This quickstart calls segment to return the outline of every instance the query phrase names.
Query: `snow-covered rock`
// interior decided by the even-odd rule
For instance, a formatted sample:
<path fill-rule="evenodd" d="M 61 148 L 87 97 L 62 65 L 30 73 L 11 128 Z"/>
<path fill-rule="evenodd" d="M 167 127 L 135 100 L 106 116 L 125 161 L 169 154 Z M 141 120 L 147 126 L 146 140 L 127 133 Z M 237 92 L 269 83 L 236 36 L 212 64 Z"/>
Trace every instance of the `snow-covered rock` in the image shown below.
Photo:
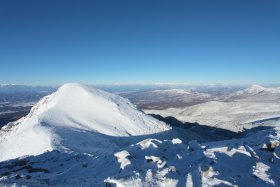
<path fill-rule="evenodd" d="M 105 180 L 108 184 L 119 186 L 131 186 L 132 183 L 136 186 L 201 186 L 205 187 L 212 186 L 280 186 L 280 181 L 279 177 L 280 171 L 279 167 L 280 159 L 275 157 L 274 163 L 271 163 L 269 158 L 274 154 L 274 150 L 264 150 L 261 146 L 263 142 L 278 141 L 280 140 L 280 128 L 273 128 L 275 129 L 264 130 L 242 139 L 208 143 L 201 145 L 194 142 L 190 143 L 189 147 L 184 144 L 173 144 L 172 140 L 158 141 L 154 141 L 157 148 L 151 147 L 144 150 L 139 149 L 140 144 L 133 145 L 125 149 L 130 153 L 131 167 L 114 177 L 110 177 Z M 128 175 L 130 177 L 123 177 Z"/>

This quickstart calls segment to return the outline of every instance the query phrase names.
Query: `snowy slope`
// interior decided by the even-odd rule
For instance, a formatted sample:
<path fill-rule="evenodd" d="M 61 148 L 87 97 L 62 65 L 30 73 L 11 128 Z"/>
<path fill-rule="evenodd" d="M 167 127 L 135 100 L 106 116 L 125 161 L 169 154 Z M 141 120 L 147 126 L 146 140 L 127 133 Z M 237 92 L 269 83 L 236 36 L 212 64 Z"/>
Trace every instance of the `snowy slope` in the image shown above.
<path fill-rule="evenodd" d="M 257 85 L 253 85 L 253 86 L 230 95 L 223 100 L 206 102 L 201 104 L 180 108 L 171 108 L 163 110 L 145 110 L 146 113 L 162 115 L 161 116 L 165 117 L 170 116 L 174 117 L 183 122 L 196 122 L 201 124 L 210 126 L 229 130 L 237 132 L 241 131 L 245 128 L 251 128 L 256 127 L 257 122 L 265 120 L 272 121 L 269 119 L 280 118 L 280 88 L 265 88 L 261 86 Z M 269 123 L 265 123 L 266 125 L 270 125 Z M 272 122 L 273 125 L 273 119 Z"/>
<path fill-rule="evenodd" d="M 163 117 L 172 116 L 183 122 L 196 122 L 200 124 L 205 125 L 226 129 L 238 132 L 238 131 L 242 131 L 244 127 L 250 128 L 249 123 L 271 118 L 280 118 L 280 102 L 254 102 L 240 101 L 226 102 L 212 101 L 205 103 L 183 108 L 172 108 L 164 110 L 145 110 L 146 113 L 157 114 L 163 116 Z M 251 128 L 256 126 L 252 125 Z"/>
<path fill-rule="evenodd" d="M 120 137 L 133 136 L 137 136 L 162 132 L 171 129 L 167 125 L 137 110 L 129 101 L 118 96 L 85 86 L 77 84 L 66 84 L 60 88 L 54 93 L 43 98 L 38 104 L 34 106 L 29 114 L 25 117 L 5 127 L 0 133 L 0 161 L 11 159 L 26 155 L 36 155 L 53 150 L 63 150 L 91 152 L 96 150 L 98 146 L 102 147 L 104 136 L 115 136 Z M 96 145 L 97 141 L 100 144 Z M 88 134 L 92 134 L 90 137 Z"/>

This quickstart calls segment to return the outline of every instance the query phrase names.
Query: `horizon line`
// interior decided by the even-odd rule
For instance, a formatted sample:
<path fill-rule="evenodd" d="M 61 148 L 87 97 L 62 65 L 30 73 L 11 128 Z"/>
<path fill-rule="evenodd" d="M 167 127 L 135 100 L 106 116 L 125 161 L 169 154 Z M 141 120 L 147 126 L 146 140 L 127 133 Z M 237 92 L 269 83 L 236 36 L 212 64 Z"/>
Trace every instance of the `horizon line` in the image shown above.
<path fill-rule="evenodd" d="M 254 85 L 269 86 L 280 86 L 280 83 L 198 83 L 178 82 L 165 82 L 145 83 L 118 83 L 120 82 L 114 83 L 93 83 L 73 82 L 66 82 L 68 83 L 54 84 L 18 84 L 10 83 L 12 84 L 6 83 L 0 83 L 0 86 L 21 86 L 40 87 L 59 87 L 65 84 L 70 83 L 75 83 L 82 84 L 90 86 L 110 86 L 114 87 L 123 86 L 250 86 Z"/>

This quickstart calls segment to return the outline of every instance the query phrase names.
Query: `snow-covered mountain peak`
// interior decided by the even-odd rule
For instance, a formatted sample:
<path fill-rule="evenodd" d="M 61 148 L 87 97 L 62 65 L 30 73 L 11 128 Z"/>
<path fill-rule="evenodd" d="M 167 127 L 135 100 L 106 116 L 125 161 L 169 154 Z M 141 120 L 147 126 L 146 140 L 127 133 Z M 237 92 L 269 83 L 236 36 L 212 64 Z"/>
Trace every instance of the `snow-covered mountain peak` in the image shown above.
<path fill-rule="evenodd" d="M 58 88 L 57 92 L 62 92 L 70 94 L 72 92 L 88 92 L 95 93 L 101 91 L 97 89 L 93 87 L 92 87 L 77 83 L 67 83 Z"/>
<path fill-rule="evenodd" d="M 243 90 L 241 90 L 237 92 L 236 93 L 231 95 L 233 97 L 242 97 L 255 96 L 259 96 L 271 94 L 280 94 L 280 88 L 275 87 L 273 88 L 266 88 L 259 85 L 254 85 L 250 86 L 250 87 Z"/>
<path fill-rule="evenodd" d="M 256 85 L 253 85 L 248 88 L 242 91 L 244 92 L 242 93 L 255 94 L 259 93 L 265 90 L 265 88 L 259 85 L 255 84 Z"/>
<path fill-rule="evenodd" d="M 0 143 L 0 161 L 26 155 L 37 155 L 49 150 L 65 148 L 75 151 L 83 149 L 89 150 L 93 150 L 93 147 L 97 147 L 96 142 L 100 141 L 100 137 L 104 138 L 105 136 L 118 137 L 137 136 L 162 132 L 171 129 L 168 125 L 153 118 L 137 110 L 136 107 L 127 100 L 119 96 L 102 91 L 88 86 L 73 83 L 66 84 L 61 87 L 54 93 L 41 99 L 31 110 L 27 116 L 7 126 L 0 132 L 1 136 Z"/>

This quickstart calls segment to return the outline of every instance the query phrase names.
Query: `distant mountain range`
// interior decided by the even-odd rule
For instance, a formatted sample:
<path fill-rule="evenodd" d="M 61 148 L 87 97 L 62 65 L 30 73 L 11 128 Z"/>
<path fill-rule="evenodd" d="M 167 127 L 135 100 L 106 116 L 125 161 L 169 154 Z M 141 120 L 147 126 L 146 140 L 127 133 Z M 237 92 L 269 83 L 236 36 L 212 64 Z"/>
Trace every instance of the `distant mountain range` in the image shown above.
<path fill-rule="evenodd" d="M 52 92 L 56 90 L 58 88 L 56 87 L 40 86 L 31 86 L 21 85 L 5 84 L 0 84 L 0 93 L 13 93 L 30 92 Z"/>

